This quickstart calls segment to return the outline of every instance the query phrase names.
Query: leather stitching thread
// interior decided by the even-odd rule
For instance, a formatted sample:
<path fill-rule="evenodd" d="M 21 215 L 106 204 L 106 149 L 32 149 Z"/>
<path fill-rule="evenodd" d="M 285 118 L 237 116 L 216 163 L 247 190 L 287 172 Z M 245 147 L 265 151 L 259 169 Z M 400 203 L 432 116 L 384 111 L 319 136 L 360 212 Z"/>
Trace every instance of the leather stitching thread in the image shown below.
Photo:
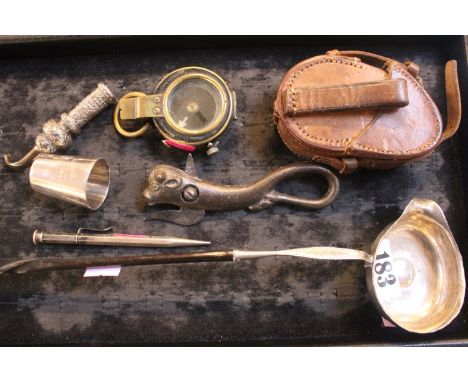
<path fill-rule="evenodd" d="M 334 111 L 342 109 L 343 110 L 347 110 L 343 107 L 333 106 L 323 106 L 319 107 L 313 104 L 313 102 L 307 100 L 307 98 L 312 98 L 313 95 L 321 93 L 319 91 L 325 89 L 314 89 L 314 92 L 306 90 L 299 88 L 291 88 L 291 101 L 296 102 L 292 104 L 292 106 L 288 103 L 287 108 L 293 108 L 293 117 L 299 109 L 297 106 L 297 102 L 302 104 L 306 104 L 306 108 L 311 108 L 317 111 L 326 111 L 330 110 Z M 370 101 L 367 103 L 359 102 L 360 108 L 374 106 L 375 102 Z M 330 89 L 337 90 L 343 89 L 346 90 L 349 86 L 336 86 L 334 87 L 326 88 L 326 92 Z M 375 87 L 379 88 L 382 84 L 367 84 L 366 86 L 369 88 Z M 306 99 L 304 102 L 304 97 Z M 348 107 L 349 105 L 345 106 Z M 303 95 L 306 94 L 306 96 Z"/>
<path fill-rule="evenodd" d="M 336 161 L 341 162 L 341 167 L 336 164 L 332 159 L 325 158 L 316 154 L 316 150 L 311 149 L 305 145 L 290 133 L 283 122 L 280 119 L 278 124 L 277 122 L 277 130 L 279 134 L 283 141 L 290 150 L 300 157 L 307 159 L 311 159 L 305 154 L 298 154 L 296 148 L 300 150 L 305 150 L 313 153 L 312 161 L 313 160 L 321 162 L 316 158 L 320 158 L 325 164 L 329 165 L 334 168 L 341 172 L 344 170 L 344 163 L 341 158 L 335 157 Z M 286 139 L 285 134 L 292 140 L 290 141 Z M 334 156 L 331 153 L 330 156 Z"/>
<path fill-rule="evenodd" d="M 374 152 L 392 154 L 406 154 L 419 153 L 423 151 L 427 148 L 433 146 L 437 140 L 442 127 L 439 119 L 437 110 L 434 105 L 428 97 L 427 93 L 422 89 L 414 78 L 404 70 L 402 70 L 399 66 L 395 65 L 393 70 L 396 70 L 415 85 L 415 89 L 421 94 L 424 101 L 430 108 L 432 112 L 433 120 L 438 128 L 437 132 L 427 142 L 416 149 L 395 151 L 391 150 L 383 150 L 375 147 L 359 144 L 355 144 L 354 146 Z M 321 59 L 308 64 L 297 71 L 289 81 L 287 87 L 291 90 L 294 83 L 301 74 L 307 69 L 313 66 L 325 63 L 336 63 L 355 66 L 354 67 L 366 70 L 375 70 L 380 71 L 380 69 L 370 66 L 359 64 L 353 61 L 344 61 L 336 59 Z M 329 143 L 332 146 L 341 146 L 340 143 L 347 142 L 351 139 L 342 137 L 341 139 L 331 140 L 331 139 L 316 137 L 311 135 L 305 131 L 306 126 L 301 127 L 294 116 L 292 119 L 299 131 L 310 139 Z M 296 102 L 295 97 L 293 93 L 292 102 Z"/>
<path fill-rule="evenodd" d="M 346 143 L 344 150 L 344 154 L 349 154 L 349 152 L 352 148 L 353 143 L 355 142 L 369 130 L 375 123 L 380 117 L 382 114 L 382 112 L 377 112 L 376 114 L 368 124 L 362 129 L 357 132 L 355 136 L 352 137 L 350 141 Z"/>

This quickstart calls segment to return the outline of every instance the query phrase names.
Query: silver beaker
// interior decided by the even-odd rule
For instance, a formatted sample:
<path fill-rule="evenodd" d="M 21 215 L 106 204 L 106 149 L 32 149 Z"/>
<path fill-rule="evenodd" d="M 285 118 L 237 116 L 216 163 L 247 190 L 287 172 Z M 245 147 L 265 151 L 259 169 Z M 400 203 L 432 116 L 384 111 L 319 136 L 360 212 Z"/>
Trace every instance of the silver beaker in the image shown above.
<path fill-rule="evenodd" d="M 110 181 L 110 169 L 105 159 L 90 159 L 71 156 L 53 155 L 42 154 L 35 159 L 31 167 L 29 177 L 32 188 L 37 192 L 87 208 L 91 210 L 96 210 L 103 204 L 108 192 Z"/>

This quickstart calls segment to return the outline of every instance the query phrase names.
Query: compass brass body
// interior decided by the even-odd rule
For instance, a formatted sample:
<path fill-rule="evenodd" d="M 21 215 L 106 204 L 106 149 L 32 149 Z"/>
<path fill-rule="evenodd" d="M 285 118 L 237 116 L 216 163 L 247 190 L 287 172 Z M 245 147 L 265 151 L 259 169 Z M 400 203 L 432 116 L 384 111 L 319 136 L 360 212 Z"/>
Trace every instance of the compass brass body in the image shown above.
<path fill-rule="evenodd" d="M 217 74 L 205 68 L 197 67 L 184 67 L 167 74 L 157 85 L 152 95 L 136 92 L 129 93 L 120 99 L 114 117 L 114 124 L 119 133 L 127 137 L 134 137 L 142 135 L 149 127 L 148 123 L 135 131 L 130 131 L 122 127 L 120 121 L 146 119 L 151 118 L 158 130 L 164 138 L 195 146 L 200 146 L 212 141 L 224 133 L 230 123 L 235 117 L 236 102 L 235 93 L 229 89 L 226 82 Z"/>

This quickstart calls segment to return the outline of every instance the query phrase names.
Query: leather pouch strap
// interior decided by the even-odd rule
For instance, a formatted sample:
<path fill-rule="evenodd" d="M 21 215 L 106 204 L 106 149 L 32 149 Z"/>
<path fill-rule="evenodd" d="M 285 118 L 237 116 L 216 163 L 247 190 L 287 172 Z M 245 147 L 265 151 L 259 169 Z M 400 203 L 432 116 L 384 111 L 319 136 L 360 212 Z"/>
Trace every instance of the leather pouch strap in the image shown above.
<path fill-rule="evenodd" d="M 390 58 L 373 53 L 362 51 L 357 50 L 341 51 L 337 50 L 333 50 L 326 53 L 332 55 L 337 55 L 349 57 L 356 57 L 367 61 L 372 64 L 377 65 L 387 65 L 391 64 L 394 60 Z M 418 77 L 419 71 L 419 66 L 411 61 L 406 61 L 403 65 L 407 67 L 408 72 L 416 78 Z"/>
<path fill-rule="evenodd" d="M 331 50 L 333 51 L 328 51 L 327 54 L 344 56 L 353 57 L 363 58 L 372 62 L 373 63 L 384 64 L 393 61 L 392 59 L 376 54 L 368 52 L 356 50 L 343 51 L 335 50 Z"/>
<path fill-rule="evenodd" d="M 286 90 L 283 95 L 284 111 L 287 116 L 319 112 L 356 110 L 382 108 L 398 108 L 408 105 L 408 100 L 407 85 L 405 79 L 389 79 L 380 81 L 319 87 L 295 88 Z"/>
<path fill-rule="evenodd" d="M 447 62 L 445 69 L 446 96 L 447 100 L 447 116 L 446 127 L 441 136 L 441 142 L 453 136 L 458 130 L 461 119 L 461 100 L 458 77 L 457 70 L 457 60 L 451 60 Z M 327 54 L 357 57 L 361 57 L 376 62 L 388 64 L 393 60 L 383 56 L 363 51 L 342 51 L 335 50 L 327 52 Z M 413 62 L 406 62 L 405 64 L 412 75 L 416 77 L 419 69 Z"/>
<path fill-rule="evenodd" d="M 447 117 L 446 128 L 442 135 L 441 142 L 453 136 L 458 130 L 461 119 L 461 100 L 457 70 L 457 61 L 453 60 L 447 62 L 445 69 L 446 94 L 447 102 Z"/>
<path fill-rule="evenodd" d="M 310 158 L 313 160 L 320 163 L 323 163 L 334 168 L 339 171 L 340 174 L 350 174 L 356 171 L 359 167 L 359 162 L 357 158 L 350 158 L 346 157 L 344 158 L 325 156 L 327 155 L 314 155 Z"/>

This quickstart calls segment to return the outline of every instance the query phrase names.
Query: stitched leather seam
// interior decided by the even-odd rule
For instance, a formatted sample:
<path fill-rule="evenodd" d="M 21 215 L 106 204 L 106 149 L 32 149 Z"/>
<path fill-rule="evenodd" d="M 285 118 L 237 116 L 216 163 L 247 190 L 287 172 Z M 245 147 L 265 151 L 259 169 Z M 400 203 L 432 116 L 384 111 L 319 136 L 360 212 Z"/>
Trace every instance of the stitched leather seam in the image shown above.
<path fill-rule="evenodd" d="M 297 109 L 296 96 L 296 91 L 293 87 L 293 89 L 291 89 L 292 93 L 292 97 L 291 99 L 293 112 L 293 116 L 297 115 L 296 114 Z"/>
<path fill-rule="evenodd" d="M 402 153 L 406 154 L 423 152 L 426 149 L 434 145 L 438 139 L 438 134 L 436 131 L 436 134 L 428 140 L 428 142 L 415 149 L 409 150 L 391 151 L 393 150 L 384 150 L 378 149 L 374 147 L 360 144 L 355 144 L 354 146 L 366 149 L 370 151 L 384 153 L 394 153 L 398 154 Z M 393 68 L 403 75 L 409 80 L 415 84 L 416 89 L 423 97 L 425 101 L 431 109 L 434 121 L 440 130 L 441 128 L 441 124 L 437 114 L 438 113 L 434 105 L 431 101 L 427 99 L 428 95 L 421 88 L 414 77 L 410 75 L 396 66 Z"/>
<path fill-rule="evenodd" d="M 298 109 L 297 105 L 297 101 L 302 101 L 298 98 L 299 94 L 301 98 L 304 98 L 303 94 L 308 91 L 300 88 L 291 88 L 291 97 L 287 97 L 288 101 L 287 107 L 288 109 L 292 107 L 293 111 L 293 116 L 297 113 Z M 343 110 L 347 110 L 350 105 L 340 106 L 323 106 L 319 108 L 315 105 L 308 103 L 306 107 L 313 107 L 317 111 L 326 111 L 330 110 L 334 111 Z M 367 103 L 360 102 L 359 105 L 360 108 L 364 108 L 374 106 L 377 104 L 374 102 L 370 101 Z M 342 89 L 346 90 L 349 86 L 334 86 L 336 87 L 331 87 L 326 90 L 331 89 L 338 90 Z M 380 82 L 379 84 L 368 84 L 367 86 L 368 88 L 377 87 L 377 88 L 381 86 Z M 289 101 L 294 102 L 291 106 Z M 318 91 L 323 89 L 314 89 Z"/>
<path fill-rule="evenodd" d="M 280 136 L 290 151 L 291 151 L 300 157 L 313 160 L 318 162 L 322 162 L 336 169 L 341 172 L 344 170 L 344 167 L 338 167 L 338 163 L 334 162 L 332 158 L 336 159 L 338 161 L 342 160 L 340 156 L 336 157 L 331 153 L 323 154 L 318 150 L 312 149 L 305 145 L 291 134 L 282 121 L 278 121 L 276 125 L 277 130 Z M 378 163 L 385 165 L 385 168 L 393 168 L 405 163 L 410 163 L 418 159 L 426 157 L 429 154 L 425 153 L 426 154 L 408 159 L 400 159 L 396 160 L 382 159 L 358 158 L 358 167 L 371 168 L 376 168 Z M 309 152 L 309 155 L 303 154 L 298 154 L 295 149 L 297 148 L 305 150 Z M 291 140 L 286 139 L 286 134 Z"/>
<path fill-rule="evenodd" d="M 405 78 L 413 83 L 417 91 L 421 94 L 424 101 L 431 109 L 433 117 L 433 120 L 438 127 L 439 132 L 441 129 L 441 124 L 439 119 L 437 110 L 434 104 L 428 97 L 429 97 L 416 81 L 413 76 L 400 68 L 398 65 L 394 65 L 394 69 L 401 73 Z M 429 139 L 426 143 L 415 149 L 409 150 L 402 150 L 396 151 L 379 149 L 375 147 L 359 144 L 354 144 L 353 147 L 359 147 L 374 152 L 390 154 L 404 154 L 419 153 L 432 146 L 436 143 L 439 134 L 436 132 L 434 136 Z M 335 59 L 320 59 L 305 66 L 295 73 L 288 83 L 287 87 L 292 91 L 293 84 L 304 70 L 316 65 L 326 63 L 336 63 L 355 66 L 361 69 L 368 70 L 372 69 L 381 70 L 370 66 L 364 66 L 355 62 L 346 61 Z M 348 142 L 349 138 L 342 137 L 338 139 L 333 140 L 325 138 L 315 137 L 305 131 L 305 126 L 302 128 L 294 117 L 292 119 L 300 132 L 309 138 L 317 141 L 326 142 L 332 146 L 337 147 L 342 146 L 339 143 Z M 295 103 L 296 101 L 294 97 L 295 93 L 291 99 Z M 294 115 L 296 111 L 293 106 Z"/>
<path fill-rule="evenodd" d="M 285 143 L 289 150 L 296 154 L 297 156 L 305 158 L 314 160 L 320 162 L 319 157 L 322 162 L 340 171 L 343 169 L 336 166 L 336 162 L 335 164 L 332 159 L 327 158 L 321 155 L 320 151 L 312 149 L 306 146 L 289 132 L 281 120 L 276 126 L 278 132 L 284 143 Z M 303 149 L 307 151 L 312 153 L 312 158 L 305 154 L 297 154 L 296 148 Z M 338 162 L 342 159 L 339 157 L 334 157 Z M 284 135 L 285 134 L 292 139 L 289 141 Z M 284 132 L 281 130 L 284 129 Z"/>
<path fill-rule="evenodd" d="M 302 73 L 303 72 L 313 66 L 325 63 L 336 63 L 353 66 L 359 68 L 359 69 L 380 71 L 381 70 L 368 65 L 364 66 L 361 62 L 348 59 L 336 59 L 326 58 L 315 61 L 314 61 L 303 67 L 297 72 L 293 76 L 289 82 L 287 86 L 293 93 L 291 100 L 293 104 L 293 121 L 301 132 L 308 137 L 314 140 L 326 142 L 335 147 L 343 146 L 342 142 L 347 142 L 351 139 L 348 137 L 341 137 L 341 139 L 332 140 L 325 138 L 315 137 L 311 135 L 305 131 L 306 126 L 300 128 L 299 124 L 294 117 L 298 109 L 294 106 L 297 102 L 296 97 L 295 99 L 296 94 L 293 90 L 293 84 Z"/>

